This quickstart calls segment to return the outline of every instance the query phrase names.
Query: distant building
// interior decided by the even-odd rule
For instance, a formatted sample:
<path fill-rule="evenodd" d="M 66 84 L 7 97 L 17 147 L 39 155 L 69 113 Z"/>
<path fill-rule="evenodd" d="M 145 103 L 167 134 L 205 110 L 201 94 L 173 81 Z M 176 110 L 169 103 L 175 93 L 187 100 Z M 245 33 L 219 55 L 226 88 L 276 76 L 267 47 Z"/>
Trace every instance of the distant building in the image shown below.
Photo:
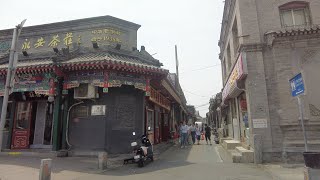
<path fill-rule="evenodd" d="M 191 105 L 187 105 L 188 113 L 188 124 L 192 124 L 197 120 L 196 116 L 196 112 L 195 107 Z"/>
<path fill-rule="evenodd" d="M 319 0 L 294 1 L 288 0 L 271 1 L 267 0 L 226 0 L 224 8 L 220 39 L 219 43 L 223 82 L 222 101 L 222 106 L 220 106 L 222 122 L 221 126 L 226 130 L 227 136 L 239 142 L 238 145 L 254 150 L 254 135 L 260 135 L 262 139 L 263 162 L 290 160 L 297 161 L 302 160 L 302 153 L 304 149 L 303 135 L 301 130 L 297 100 L 290 95 L 291 88 L 288 80 L 298 73 L 302 72 L 307 93 L 303 97 L 303 102 L 305 109 L 305 118 L 310 150 L 320 150 L 320 95 L 320 85 L 319 81 L 320 73 L 320 23 L 320 5 Z"/>
<path fill-rule="evenodd" d="M 209 102 L 210 104 L 209 108 L 209 112 L 207 114 L 207 123 L 211 126 L 218 128 L 222 126 L 219 125 L 221 124 L 221 120 L 219 112 L 219 108 L 221 104 L 222 99 L 221 94 L 221 92 L 217 94 L 212 98 L 211 98 Z"/>

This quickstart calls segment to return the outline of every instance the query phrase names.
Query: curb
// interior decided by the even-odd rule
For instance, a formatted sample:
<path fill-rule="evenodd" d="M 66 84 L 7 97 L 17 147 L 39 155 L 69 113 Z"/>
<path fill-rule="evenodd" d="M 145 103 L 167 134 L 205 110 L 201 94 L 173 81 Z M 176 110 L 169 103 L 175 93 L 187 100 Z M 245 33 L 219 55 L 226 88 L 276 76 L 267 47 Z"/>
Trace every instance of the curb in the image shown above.
<path fill-rule="evenodd" d="M 44 153 L 36 152 L 26 152 L 16 151 L 12 151 L 10 152 L 0 152 L 0 156 L 16 156 L 33 157 L 47 157 L 45 158 L 52 157 L 57 157 L 57 152 L 48 152 Z"/>

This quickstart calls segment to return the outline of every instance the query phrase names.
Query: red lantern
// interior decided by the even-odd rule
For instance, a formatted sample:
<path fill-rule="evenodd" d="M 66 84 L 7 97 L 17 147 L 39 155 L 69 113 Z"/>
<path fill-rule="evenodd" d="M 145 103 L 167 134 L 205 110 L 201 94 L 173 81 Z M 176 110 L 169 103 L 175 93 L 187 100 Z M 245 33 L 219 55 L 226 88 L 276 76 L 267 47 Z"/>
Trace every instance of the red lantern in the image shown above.
<path fill-rule="evenodd" d="M 53 78 L 50 78 L 49 83 L 50 88 L 49 91 L 49 95 L 50 95 L 54 96 L 55 94 L 55 83 Z"/>
<path fill-rule="evenodd" d="M 148 77 L 146 80 L 146 96 L 150 96 L 150 80 Z"/>
<path fill-rule="evenodd" d="M 240 102 L 240 106 L 242 111 L 246 111 L 247 109 L 247 104 L 246 100 L 241 100 Z"/>

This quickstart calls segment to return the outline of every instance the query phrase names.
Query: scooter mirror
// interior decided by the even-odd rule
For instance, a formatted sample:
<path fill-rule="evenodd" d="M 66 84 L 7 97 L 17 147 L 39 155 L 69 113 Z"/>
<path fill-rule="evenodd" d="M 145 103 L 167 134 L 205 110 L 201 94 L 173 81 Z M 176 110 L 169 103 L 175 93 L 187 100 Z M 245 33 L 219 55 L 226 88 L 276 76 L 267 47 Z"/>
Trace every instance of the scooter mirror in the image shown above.
<path fill-rule="evenodd" d="M 135 132 L 132 133 L 135 137 L 136 133 Z"/>

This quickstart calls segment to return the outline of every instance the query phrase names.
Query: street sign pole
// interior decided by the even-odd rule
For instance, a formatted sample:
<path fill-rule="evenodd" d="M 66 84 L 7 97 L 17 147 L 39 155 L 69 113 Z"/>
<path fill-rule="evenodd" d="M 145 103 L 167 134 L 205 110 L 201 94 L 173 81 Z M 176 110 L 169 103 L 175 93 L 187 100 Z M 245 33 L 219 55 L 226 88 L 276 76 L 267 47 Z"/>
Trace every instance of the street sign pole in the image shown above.
<path fill-rule="evenodd" d="M 305 128 L 304 123 L 304 107 L 303 103 L 301 99 L 301 96 L 299 96 L 297 97 L 298 101 L 299 109 L 301 121 L 301 124 L 304 138 L 305 150 L 305 152 L 308 152 L 308 148 L 307 137 Z"/>
<path fill-rule="evenodd" d="M 304 119 L 304 107 L 302 99 L 302 97 L 300 96 L 304 95 L 305 91 L 305 88 L 302 73 L 300 73 L 296 75 L 291 79 L 289 81 L 291 88 L 291 94 L 293 97 L 297 97 L 298 101 L 299 108 L 299 112 L 300 116 L 299 119 L 301 119 L 301 126 L 302 128 L 305 147 L 305 152 L 308 152 L 309 149 L 308 148 L 307 136 L 305 128 Z"/>
<path fill-rule="evenodd" d="M 24 20 L 14 29 L 12 42 L 10 52 L 8 67 L 6 81 L 4 92 L 3 102 L 1 114 L 0 125 L 0 153 L 2 150 L 3 139 L 4 127 L 6 119 L 7 109 L 9 96 L 12 91 L 13 83 L 12 85 L 13 80 L 12 79 L 15 75 L 15 71 L 18 59 L 18 55 L 16 50 L 17 48 L 17 44 L 18 38 L 21 32 L 23 26 L 26 20 Z"/>

